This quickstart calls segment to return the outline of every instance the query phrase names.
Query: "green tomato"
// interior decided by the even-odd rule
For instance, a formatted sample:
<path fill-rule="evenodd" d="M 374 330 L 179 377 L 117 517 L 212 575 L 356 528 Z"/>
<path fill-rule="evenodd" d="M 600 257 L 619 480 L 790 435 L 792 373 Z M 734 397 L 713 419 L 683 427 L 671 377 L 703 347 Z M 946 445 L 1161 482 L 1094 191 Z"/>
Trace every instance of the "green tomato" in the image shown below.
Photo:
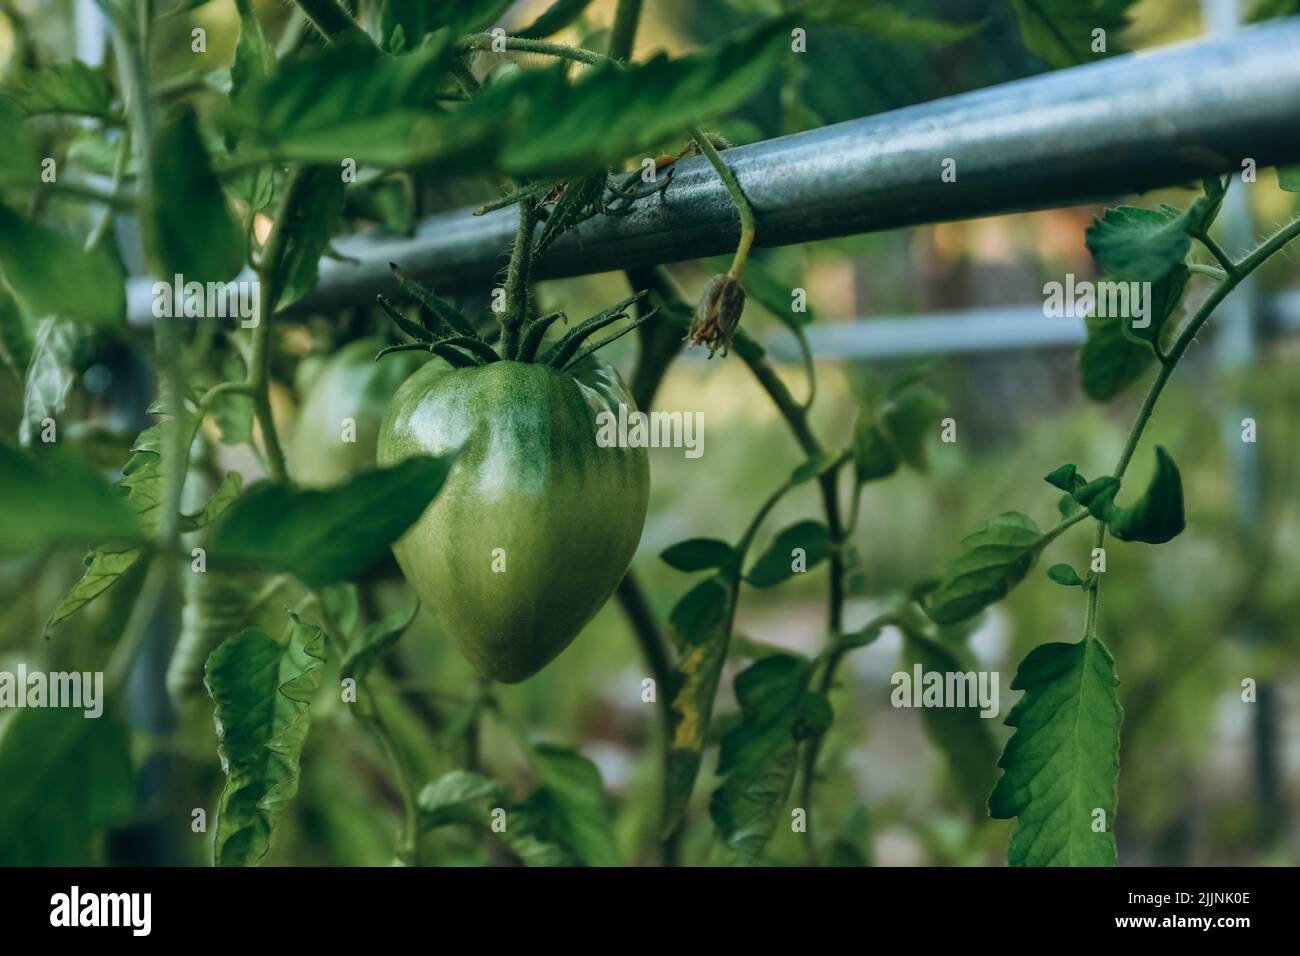
<path fill-rule="evenodd" d="M 303 377 L 306 384 L 302 405 L 289 442 L 289 470 L 294 480 L 303 486 L 320 487 L 336 484 L 359 472 L 374 468 L 379 430 L 389 401 L 403 381 L 428 361 L 429 355 L 419 352 L 396 353 L 376 362 L 375 357 L 385 343 L 377 339 L 363 339 L 348 344 Z"/>
<path fill-rule="evenodd" d="M 386 466 L 416 454 L 442 454 L 461 446 L 462 451 L 437 498 L 392 549 L 404 574 L 423 602 L 433 610 L 468 659 L 484 676 L 510 684 L 534 675 L 568 646 L 614 591 L 629 565 L 643 529 L 649 490 L 648 457 L 644 448 L 599 447 L 597 414 L 635 405 L 614 369 L 590 359 L 573 372 L 507 360 L 451 372 L 429 364 L 399 388 L 380 432 L 378 460 Z"/>

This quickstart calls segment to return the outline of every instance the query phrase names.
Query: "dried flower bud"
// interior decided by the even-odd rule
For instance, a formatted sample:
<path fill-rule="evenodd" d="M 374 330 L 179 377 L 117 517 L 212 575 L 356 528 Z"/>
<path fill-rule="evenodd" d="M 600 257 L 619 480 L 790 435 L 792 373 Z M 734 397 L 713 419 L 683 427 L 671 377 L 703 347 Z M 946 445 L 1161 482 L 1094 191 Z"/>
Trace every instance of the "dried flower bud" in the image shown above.
<path fill-rule="evenodd" d="M 706 286 L 696 309 L 695 316 L 687 336 L 691 344 L 708 345 L 710 359 L 720 347 L 724 358 L 728 353 L 729 346 L 742 314 L 745 300 L 745 293 L 740 283 L 727 274 L 719 274 L 712 277 Z"/>

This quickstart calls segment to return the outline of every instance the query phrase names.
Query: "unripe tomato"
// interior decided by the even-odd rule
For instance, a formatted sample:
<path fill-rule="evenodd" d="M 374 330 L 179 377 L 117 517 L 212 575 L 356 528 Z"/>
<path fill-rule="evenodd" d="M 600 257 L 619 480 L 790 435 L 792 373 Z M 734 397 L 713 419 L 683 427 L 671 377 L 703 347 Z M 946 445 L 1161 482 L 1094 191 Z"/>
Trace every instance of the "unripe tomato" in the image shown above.
<path fill-rule="evenodd" d="M 608 599 L 627 570 L 643 529 L 649 490 L 648 458 L 644 448 L 599 447 L 597 416 L 603 409 L 617 414 L 620 403 L 636 407 L 615 370 L 589 358 L 570 372 L 544 365 L 505 361 L 451 371 L 430 364 L 411 377 L 397 392 L 380 433 L 378 460 L 388 466 L 415 454 L 441 454 L 461 446 L 462 452 L 439 494 L 418 521 L 393 547 L 407 580 L 482 674 L 509 684 L 534 675 L 562 651 Z"/>
<path fill-rule="evenodd" d="M 289 444 L 289 468 L 292 478 L 301 485 L 318 487 L 336 484 L 359 472 L 375 467 L 375 452 L 380 427 L 388 403 L 403 381 L 428 361 L 429 355 L 418 352 L 397 353 L 376 362 L 375 357 L 385 343 L 377 339 L 364 339 L 350 343 L 329 358 L 307 378 L 309 382 Z"/>

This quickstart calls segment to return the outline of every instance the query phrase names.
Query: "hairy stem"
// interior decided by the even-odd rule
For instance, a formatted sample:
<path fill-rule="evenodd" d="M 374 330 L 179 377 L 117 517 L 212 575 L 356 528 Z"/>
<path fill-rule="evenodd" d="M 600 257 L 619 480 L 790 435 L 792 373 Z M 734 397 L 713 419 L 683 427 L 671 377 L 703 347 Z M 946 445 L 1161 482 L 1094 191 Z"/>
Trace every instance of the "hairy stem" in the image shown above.
<path fill-rule="evenodd" d="M 505 311 L 501 322 L 503 341 L 503 357 L 508 360 L 516 360 L 519 350 L 521 329 L 527 313 L 528 289 L 532 255 L 532 239 L 537 216 L 537 206 L 532 200 L 527 198 L 520 201 L 518 224 L 505 284 Z"/>
<path fill-rule="evenodd" d="M 740 281 L 756 232 L 756 218 L 752 207 L 734 175 L 708 137 L 698 128 L 692 127 L 688 131 L 703 155 L 707 158 L 726 188 L 740 219 L 740 235 L 738 245 L 728 275 L 735 280 Z"/>
<path fill-rule="evenodd" d="M 497 52 L 493 44 L 508 52 L 526 52 L 566 59 L 589 65 L 594 65 L 606 62 L 611 59 L 594 51 L 555 42 L 521 37 L 501 37 L 486 33 L 468 35 L 457 44 L 458 51 L 462 53 L 477 51 L 490 51 Z"/>
<path fill-rule="evenodd" d="M 373 47 L 373 41 L 360 27 L 338 0 L 296 0 L 297 5 L 313 25 L 330 41 L 343 40 L 354 42 L 362 42 Z"/>

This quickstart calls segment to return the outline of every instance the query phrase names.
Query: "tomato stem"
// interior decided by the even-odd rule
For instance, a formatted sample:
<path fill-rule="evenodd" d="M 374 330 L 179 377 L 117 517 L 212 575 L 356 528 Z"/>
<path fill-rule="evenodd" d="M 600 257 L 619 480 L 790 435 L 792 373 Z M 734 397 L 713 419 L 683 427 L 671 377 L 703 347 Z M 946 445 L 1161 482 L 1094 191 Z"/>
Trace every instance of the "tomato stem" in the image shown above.
<path fill-rule="evenodd" d="M 519 353 L 521 328 L 527 313 L 528 289 L 532 255 L 532 239 L 537 217 L 537 204 L 530 198 L 523 198 L 518 205 L 519 215 L 515 241 L 508 268 L 505 286 L 505 310 L 501 321 L 502 331 L 503 355 L 506 360 L 515 360 Z"/>

